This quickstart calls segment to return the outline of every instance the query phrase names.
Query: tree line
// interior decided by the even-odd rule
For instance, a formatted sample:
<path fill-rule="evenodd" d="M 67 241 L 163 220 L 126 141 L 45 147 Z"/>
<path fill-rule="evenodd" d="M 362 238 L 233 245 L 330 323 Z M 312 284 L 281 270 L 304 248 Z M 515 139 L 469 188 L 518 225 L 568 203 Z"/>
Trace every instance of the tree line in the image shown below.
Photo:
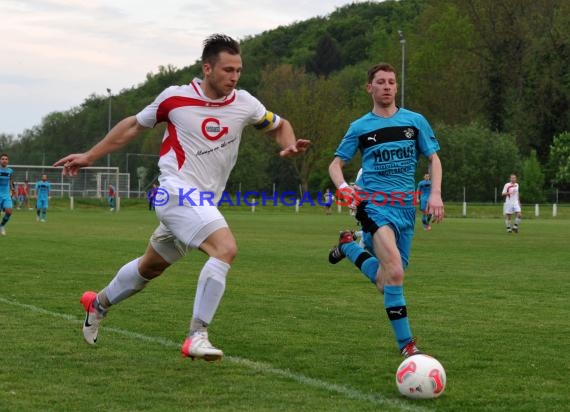
<path fill-rule="evenodd" d="M 466 186 L 471 201 L 493 199 L 492 188 L 501 187 L 512 172 L 518 173 L 524 186 L 525 202 L 545 201 L 545 192 L 552 189 L 570 190 L 570 33 L 570 3 L 560 0 L 403 0 L 352 4 L 339 8 L 332 14 L 281 27 L 242 40 L 244 70 L 239 85 L 260 98 L 267 107 L 290 120 L 298 136 L 311 139 L 314 143 L 306 155 L 293 161 L 284 161 L 275 156 L 277 147 L 266 141 L 267 137 L 249 129 L 244 133 L 238 163 L 228 183 L 229 190 L 240 187 L 255 190 L 290 190 L 298 187 L 315 192 L 331 186 L 327 170 L 338 142 L 352 121 L 371 109 L 371 101 L 365 90 L 367 68 L 380 61 L 390 62 L 399 70 L 402 58 L 399 30 L 405 37 L 405 78 L 399 73 L 400 93 L 405 93 L 405 106 L 426 116 L 435 130 L 442 149 L 440 153 L 444 167 L 444 199 L 461 200 Z M 50 113 L 36 126 L 15 137 L 0 133 L 0 148 L 9 152 L 13 163 L 48 165 L 66 153 L 85 150 L 101 138 L 107 131 L 108 96 L 92 94 L 81 105 L 64 112 Z M 123 90 L 112 98 L 112 124 L 140 110 L 168 85 L 187 83 L 201 72 L 200 62 L 184 67 L 161 66 L 156 73 L 149 73 L 144 83 Z M 126 153 L 157 154 L 164 128 L 158 127 L 148 131 L 121 152 L 112 155 L 111 163 L 126 171 Z M 145 166 L 150 169 L 149 180 L 156 175 L 156 163 L 149 157 L 129 163 L 129 173 L 135 174 L 136 167 Z M 346 173 L 355 175 L 359 166 L 355 162 Z M 422 164 L 418 171 L 418 179 L 426 171 Z"/>

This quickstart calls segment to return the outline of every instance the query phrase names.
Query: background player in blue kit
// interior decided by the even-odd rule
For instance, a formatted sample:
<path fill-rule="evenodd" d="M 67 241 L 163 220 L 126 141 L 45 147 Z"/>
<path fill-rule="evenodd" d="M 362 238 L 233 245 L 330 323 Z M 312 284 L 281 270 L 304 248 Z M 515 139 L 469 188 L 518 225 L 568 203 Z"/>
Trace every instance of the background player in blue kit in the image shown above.
<path fill-rule="evenodd" d="M 352 123 L 342 140 L 329 167 L 331 179 L 339 190 L 337 198 L 354 199 L 357 209 L 357 219 L 361 222 L 367 250 L 375 252 L 376 258 L 355 243 L 350 231 L 342 232 L 338 246 L 330 252 L 329 261 L 336 263 L 346 256 L 373 282 L 384 296 L 384 306 L 394 332 L 401 354 L 406 357 L 420 353 L 413 338 L 407 315 L 406 303 L 403 292 L 404 272 L 408 262 L 415 222 L 415 174 L 420 154 L 426 156 L 429 162 L 432 179 L 432 188 L 427 207 L 429 213 L 433 214 L 435 222 L 440 222 L 445 214 L 441 194 L 442 167 L 438 155 L 439 145 L 429 124 L 422 115 L 396 106 L 395 101 L 397 86 L 395 70 L 390 64 L 382 63 L 371 68 L 368 72 L 367 90 L 373 101 L 373 110 Z M 343 174 L 343 167 L 356 155 L 357 149 L 361 151 L 363 172 L 356 189 L 347 184 Z"/>
<path fill-rule="evenodd" d="M 12 200 L 12 192 L 14 191 L 13 174 L 13 170 L 8 166 L 9 160 L 7 153 L 0 154 L 0 210 L 5 212 L 0 223 L 0 235 L 6 235 L 5 227 L 9 220 L 12 214 L 13 203 Z"/>
<path fill-rule="evenodd" d="M 422 223 L 424 230 L 431 230 L 430 222 L 432 217 L 427 208 L 428 200 L 431 193 L 431 182 L 429 173 L 426 173 L 423 180 L 418 183 L 417 189 L 418 195 L 418 199 L 422 213 Z"/>
<path fill-rule="evenodd" d="M 36 202 L 36 220 L 43 222 L 45 222 L 47 213 L 49 196 L 51 188 L 51 184 L 47 180 L 47 175 L 41 175 L 41 180 L 36 183 L 35 187 L 37 199 Z"/>

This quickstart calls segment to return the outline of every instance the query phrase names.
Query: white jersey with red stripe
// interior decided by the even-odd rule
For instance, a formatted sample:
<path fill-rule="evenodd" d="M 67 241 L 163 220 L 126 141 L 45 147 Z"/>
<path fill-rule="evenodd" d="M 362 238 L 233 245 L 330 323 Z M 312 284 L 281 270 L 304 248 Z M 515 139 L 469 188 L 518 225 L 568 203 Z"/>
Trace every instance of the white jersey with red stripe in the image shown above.
<path fill-rule="evenodd" d="M 505 197 L 505 203 L 507 203 L 517 205 L 519 204 L 519 187 L 518 183 L 513 183 L 509 182 L 504 185 L 504 187 L 502 193 Z"/>
<path fill-rule="evenodd" d="M 214 204 L 220 199 L 231 171 L 236 163 L 242 131 L 248 125 L 253 124 L 258 129 L 266 131 L 276 128 L 281 120 L 279 116 L 266 110 L 262 103 L 245 90 L 235 90 L 229 95 L 221 99 L 213 100 L 205 96 L 201 87 L 201 80 L 196 78 L 190 84 L 181 86 L 172 86 L 166 89 L 149 105 L 136 115 L 138 123 L 146 127 L 152 127 L 161 122 L 167 123 L 160 152 L 159 168 L 161 173 L 159 178 L 160 186 L 172 195 L 184 194 L 193 189 L 197 192 L 214 193 Z"/>

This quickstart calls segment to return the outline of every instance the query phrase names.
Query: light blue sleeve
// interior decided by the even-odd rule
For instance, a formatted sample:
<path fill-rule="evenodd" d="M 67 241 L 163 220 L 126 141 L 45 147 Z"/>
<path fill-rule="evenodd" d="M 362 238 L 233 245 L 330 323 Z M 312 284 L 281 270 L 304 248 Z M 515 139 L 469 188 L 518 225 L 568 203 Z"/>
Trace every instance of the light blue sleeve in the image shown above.
<path fill-rule="evenodd" d="M 418 142 L 419 147 L 422 154 L 427 157 L 440 150 L 440 146 L 430 125 L 423 115 L 419 115 L 418 123 L 418 127 L 420 131 Z"/>
<path fill-rule="evenodd" d="M 357 151 L 359 142 L 358 137 L 354 125 L 351 125 L 345 135 L 342 139 L 340 143 L 335 152 L 335 156 L 340 158 L 345 162 L 349 162 L 353 158 Z"/>

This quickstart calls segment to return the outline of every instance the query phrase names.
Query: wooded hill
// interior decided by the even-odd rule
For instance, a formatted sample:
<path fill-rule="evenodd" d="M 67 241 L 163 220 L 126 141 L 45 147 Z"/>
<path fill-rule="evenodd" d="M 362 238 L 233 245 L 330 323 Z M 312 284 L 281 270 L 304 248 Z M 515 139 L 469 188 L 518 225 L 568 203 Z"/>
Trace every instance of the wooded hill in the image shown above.
<path fill-rule="evenodd" d="M 239 86 L 253 93 L 271 110 L 291 120 L 298 136 L 311 139 L 313 144 L 307 155 L 292 162 L 279 159 L 276 155 L 277 147 L 251 128 L 245 130 L 238 163 L 228 183 L 228 189 L 271 190 L 275 183 L 278 190 L 296 190 L 300 185 L 315 192 L 330 186 L 327 169 L 335 148 L 350 123 L 371 109 L 371 100 L 364 90 L 367 68 L 380 61 L 391 62 L 400 72 L 402 51 L 398 30 L 405 35 L 405 107 L 424 114 L 434 129 L 442 147 L 440 154 L 444 167 L 444 199 L 461 200 L 465 186 L 471 200 L 493 200 L 494 187 L 501 187 L 513 171 L 522 176 L 527 201 L 543 201 L 552 187 L 569 190 L 570 180 L 570 17 L 570 2 L 559 0 L 402 0 L 353 4 L 338 9 L 328 16 L 313 18 L 242 40 L 244 69 Z M 104 95 L 90 95 L 80 106 L 47 115 L 40 124 L 18 136 L 0 135 L 0 148 L 10 153 L 11 162 L 22 164 L 49 164 L 68 153 L 85 150 L 103 137 L 107 130 L 108 97 Z M 149 73 L 144 83 L 121 91 L 112 101 L 112 123 L 136 113 L 170 85 L 188 83 L 193 77 L 201 75 L 200 62 L 182 68 L 161 65 L 156 73 Z M 121 152 L 112 155 L 111 165 L 126 169 L 126 153 L 158 154 L 164 128 L 158 127 L 146 132 Z M 157 171 L 152 157 L 129 162 L 129 173 L 142 165 Z M 356 161 L 347 174 L 355 173 L 359 166 Z M 423 162 L 418 177 L 426 171 Z"/>

